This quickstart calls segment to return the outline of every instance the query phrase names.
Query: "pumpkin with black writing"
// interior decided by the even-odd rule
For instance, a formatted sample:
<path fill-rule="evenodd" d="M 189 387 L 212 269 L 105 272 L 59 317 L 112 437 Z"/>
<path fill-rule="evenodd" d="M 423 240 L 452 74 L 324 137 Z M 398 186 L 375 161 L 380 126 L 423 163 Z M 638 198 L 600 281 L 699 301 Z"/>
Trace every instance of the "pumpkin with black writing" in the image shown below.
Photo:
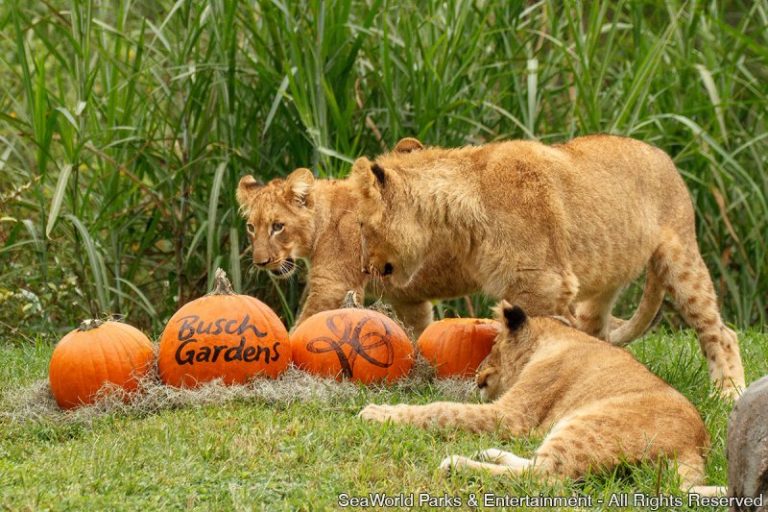
<path fill-rule="evenodd" d="M 499 329 L 498 323 L 489 319 L 459 318 L 451 318 L 433 322 L 423 332 L 417 342 L 418 348 L 422 355 L 436 367 L 437 377 L 451 377 L 455 376 L 464 377 L 474 375 L 479 365 L 490 352 Z"/>
<path fill-rule="evenodd" d="M 154 359 L 154 352 L 150 340 L 139 330 L 129 325 L 113 321 L 86 320 L 78 328 L 64 336 L 55 347 L 49 366 L 49 380 L 52 394 L 61 408 L 68 409 L 93 402 L 104 385 L 130 393 L 137 389 L 139 380 L 151 370 Z"/>
<path fill-rule="evenodd" d="M 174 314 L 166 326 L 161 336 L 158 360 L 158 369 L 161 380 L 167 384 L 177 387 L 196 387 L 201 384 L 219 378 L 226 384 L 242 384 L 259 375 L 275 378 L 287 368 L 291 355 L 288 333 L 278 316 L 266 305 L 254 297 L 235 294 L 223 270 L 218 269 L 215 278 L 215 288 L 210 294 L 187 303 Z"/>
<path fill-rule="evenodd" d="M 413 346 L 406 334 L 400 326 L 384 314 L 371 310 L 355 308 L 344 308 L 317 313 L 304 321 L 291 334 L 291 345 L 294 364 L 301 369 L 313 374 L 368 383 L 383 381 L 391 382 L 408 374 L 412 366 Z"/>

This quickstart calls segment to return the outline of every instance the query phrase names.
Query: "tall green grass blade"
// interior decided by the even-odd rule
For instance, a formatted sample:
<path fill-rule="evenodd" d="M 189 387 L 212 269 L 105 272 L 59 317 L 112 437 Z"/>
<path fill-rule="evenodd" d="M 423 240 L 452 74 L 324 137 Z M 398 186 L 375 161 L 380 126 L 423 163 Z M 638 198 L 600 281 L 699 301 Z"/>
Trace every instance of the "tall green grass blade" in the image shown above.
<path fill-rule="evenodd" d="M 208 226 L 207 237 L 207 247 L 206 255 L 207 268 L 212 276 L 217 265 L 213 263 L 214 253 L 214 247 L 218 245 L 218 232 L 219 224 L 217 223 L 218 207 L 219 198 L 223 183 L 224 173 L 226 171 L 228 163 L 226 161 L 219 164 L 215 171 L 213 181 L 211 187 L 211 193 L 208 206 L 208 217 L 207 222 Z"/>
<path fill-rule="evenodd" d="M 242 290 L 241 263 L 240 258 L 239 230 L 235 227 L 231 227 L 229 232 L 230 244 L 230 277 L 234 290 L 239 294 Z"/>
<path fill-rule="evenodd" d="M 62 204 L 72 169 L 72 164 L 66 164 L 61 168 L 48 213 L 48 218 L 45 230 L 45 236 L 49 238 L 60 212 Z"/>
<path fill-rule="evenodd" d="M 262 132 L 262 137 L 264 137 L 269 129 L 279 106 L 290 83 L 289 75 L 286 75 L 279 86 L 272 104 L 266 118 Z M 296 68 L 292 68 L 291 74 L 295 74 Z"/>
<path fill-rule="evenodd" d="M 121 292 L 124 297 L 128 298 L 141 306 L 144 311 L 153 319 L 158 319 L 159 316 L 157 311 L 147 296 L 137 287 L 131 282 L 123 278 L 119 278 L 116 280 L 131 289 L 135 297 Z M 111 288 L 112 290 L 117 292 L 117 288 Z"/>
<path fill-rule="evenodd" d="M 700 75 L 703 83 L 711 100 L 724 142 L 728 144 L 728 133 L 725 122 L 721 99 L 713 78 L 711 72 L 704 66 L 697 63 L 696 68 Z"/>
<path fill-rule="evenodd" d="M 90 270 L 94 281 L 93 284 L 98 300 L 98 304 L 99 310 L 92 310 L 91 313 L 95 316 L 104 314 L 110 310 L 109 295 L 106 274 L 102 259 L 98 252 L 91 236 L 87 229 L 77 217 L 71 214 L 65 214 L 66 218 L 71 221 L 79 234 L 83 242 L 83 246 L 89 261 Z"/>

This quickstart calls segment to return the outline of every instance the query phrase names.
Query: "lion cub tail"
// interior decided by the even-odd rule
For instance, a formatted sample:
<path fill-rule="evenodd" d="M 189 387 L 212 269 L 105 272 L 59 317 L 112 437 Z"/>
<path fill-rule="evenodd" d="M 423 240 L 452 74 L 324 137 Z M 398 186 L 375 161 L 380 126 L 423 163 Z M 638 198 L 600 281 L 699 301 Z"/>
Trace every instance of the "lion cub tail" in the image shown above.
<path fill-rule="evenodd" d="M 609 342 L 618 346 L 625 346 L 635 339 L 641 336 L 657 323 L 660 318 L 660 314 L 665 292 L 663 285 L 652 265 L 649 265 L 646 274 L 646 278 L 643 292 L 640 303 L 633 316 L 628 321 L 620 321 L 618 326 L 612 327 L 608 337 Z"/>

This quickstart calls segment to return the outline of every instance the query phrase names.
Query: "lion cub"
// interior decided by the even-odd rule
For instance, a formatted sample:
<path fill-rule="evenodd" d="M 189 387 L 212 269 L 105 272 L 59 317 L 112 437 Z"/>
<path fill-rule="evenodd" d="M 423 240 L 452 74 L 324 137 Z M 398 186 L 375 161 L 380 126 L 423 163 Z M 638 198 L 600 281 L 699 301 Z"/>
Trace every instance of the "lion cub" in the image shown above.
<path fill-rule="evenodd" d="M 701 483 L 704 476 L 704 458 L 709 446 L 709 435 L 697 410 L 685 397 L 647 369 L 626 351 L 567 326 L 557 319 L 546 317 L 528 318 L 521 308 L 503 302 L 499 309 L 499 320 L 503 326 L 490 354 L 478 369 L 476 381 L 484 398 L 495 401 L 485 404 L 438 402 L 426 405 L 368 405 L 359 414 L 364 419 L 416 425 L 422 427 L 455 427 L 477 432 L 498 430 L 506 436 L 515 437 L 531 434 L 547 434 L 531 460 L 494 448 L 478 454 L 478 460 L 460 456 L 449 457 L 440 464 L 443 469 L 464 468 L 489 471 L 494 474 L 530 472 L 545 478 L 580 478 L 593 468 L 609 469 L 623 461 L 633 463 L 661 458 L 676 459 L 684 490 Z"/>
<path fill-rule="evenodd" d="M 394 284 L 405 286 L 424 265 L 434 264 L 435 254 L 448 250 L 454 254 L 453 266 L 444 268 L 444 274 L 462 273 L 471 277 L 486 295 L 520 305 L 532 316 L 561 315 L 585 332 L 616 343 L 622 339 L 610 332 L 610 314 L 618 293 L 646 268 L 646 309 L 652 319 L 667 291 L 686 323 L 695 329 L 714 384 L 726 395 L 736 397 L 745 382 L 736 333 L 723 324 L 712 281 L 698 248 L 693 204 L 685 184 L 670 157 L 658 148 L 630 138 L 605 135 L 578 137 L 567 143 L 549 146 L 535 141 L 509 141 L 452 149 L 423 146 L 413 138 L 408 141 L 409 152 L 398 150 L 381 155 L 373 162 L 361 157 L 354 163 L 351 178 L 359 195 L 358 215 L 362 228 L 364 266 Z"/>

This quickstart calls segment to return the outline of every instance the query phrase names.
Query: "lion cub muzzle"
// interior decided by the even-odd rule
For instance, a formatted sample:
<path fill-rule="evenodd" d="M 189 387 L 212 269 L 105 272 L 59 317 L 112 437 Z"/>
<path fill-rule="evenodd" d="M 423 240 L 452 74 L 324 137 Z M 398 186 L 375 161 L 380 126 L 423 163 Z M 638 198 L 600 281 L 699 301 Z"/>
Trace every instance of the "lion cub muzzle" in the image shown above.
<path fill-rule="evenodd" d="M 275 277 L 284 278 L 291 276 L 296 269 L 296 265 L 294 259 L 289 257 L 281 259 L 270 257 L 265 260 L 258 261 L 254 257 L 254 265 L 261 270 L 266 270 Z"/>
<path fill-rule="evenodd" d="M 362 272 L 367 275 L 372 275 L 382 277 L 387 277 L 392 275 L 394 271 L 394 267 L 391 263 L 387 262 L 380 268 L 375 265 L 371 264 L 366 266 L 364 265 L 362 269 Z"/>

